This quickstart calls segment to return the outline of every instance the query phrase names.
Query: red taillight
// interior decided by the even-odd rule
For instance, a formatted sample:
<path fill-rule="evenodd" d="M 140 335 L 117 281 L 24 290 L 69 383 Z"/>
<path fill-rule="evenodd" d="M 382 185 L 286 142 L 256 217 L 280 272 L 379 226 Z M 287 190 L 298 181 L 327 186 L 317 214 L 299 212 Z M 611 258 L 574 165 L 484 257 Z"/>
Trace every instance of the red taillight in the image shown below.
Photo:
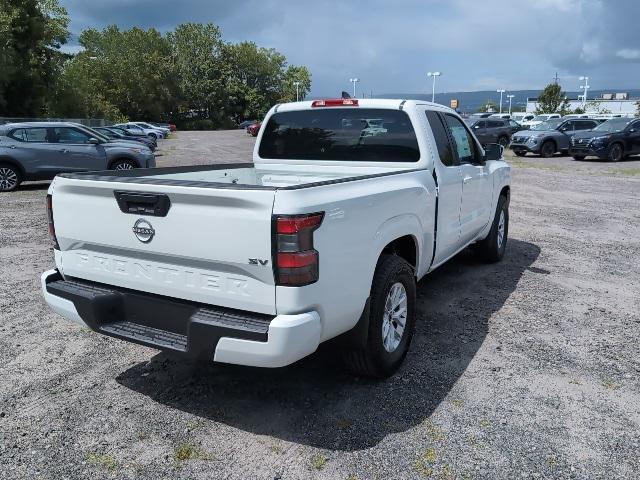
<path fill-rule="evenodd" d="M 275 246 L 274 273 L 277 285 L 290 286 L 303 286 L 316 282 L 319 277 L 319 255 L 313 245 L 313 232 L 321 225 L 324 213 L 315 213 L 307 215 L 276 216 L 274 220 Z"/>
<path fill-rule="evenodd" d="M 46 204 L 48 223 L 48 227 L 49 233 L 54 243 L 54 248 L 59 250 L 59 247 L 56 235 L 55 227 L 53 218 L 53 214 L 52 195 L 46 195 Z"/>
<path fill-rule="evenodd" d="M 312 102 L 312 107 L 323 107 L 344 106 L 358 106 L 358 99 L 327 99 L 325 100 L 316 100 Z"/>

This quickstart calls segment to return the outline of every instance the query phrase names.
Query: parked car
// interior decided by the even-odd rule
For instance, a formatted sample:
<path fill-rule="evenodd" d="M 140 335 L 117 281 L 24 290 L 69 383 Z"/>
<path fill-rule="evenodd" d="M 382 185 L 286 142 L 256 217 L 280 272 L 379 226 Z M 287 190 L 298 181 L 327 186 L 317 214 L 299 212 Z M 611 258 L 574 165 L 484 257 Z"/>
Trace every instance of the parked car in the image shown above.
<path fill-rule="evenodd" d="M 476 118 L 469 118 L 465 120 L 483 146 L 490 143 L 497 143 L 505 147 L 509 144 L 512 132 L 512 128 L 508 120 L 490 117 L 478 119 Z"/>
<path fill-rule="evenodd" d="M 48 180 L 61 173 L 97 170 L 129 170 L 134 168 L 155 166 L 155 156 L 146 146 L 114 141 L 110 142 L 93 134 L 84 127 L 71 123 L 57 122 L 8 123 L 0 127 L 0 191 L 14 191 L 24 180 Z"/>
<path fill-rule="evenodd" d="M 470 115 L 466 118 L 487 118 L 494 114 L 490 112 L 477 112 L 479 113 L 474 113 Z"/>
<path fill-rule="evenodd" d="M 245 120 L 239 124 L 238 128 L 243 129 L 245 129 L 251 125 L 257 123 L 257 120 Z"/>
<path fill-rule="evenodd" d="M 247 133 L 256 138 L 258 134 L 262 124 L 262 122 L 257 122 L 247 127 Z"/>
<path fill-rule="evenodd" d="M 522 112 L 515 112 L 511 114 L 511 119 L 521 124 L 524 122 L 529 121 L 534 119 L 535 115 L 530 113 Z"/>
<path fill-rule="evenodd" d="M 166 135 L 164 131 L 156 128 L 155 127 L 151 128 L 143 127 L 135 123 L 131 123 L 117 124 L 114 126 L 119 127 L 131 132 L 139 135 L 141 133 L 152 138 L 156 139 L 160 139 L 165 138 Z"/>
<path fill-rule="evenodd" d="M 142 129 L 137 129 L 132 128 L 128 130 L 124 128 L 112 125 L 113 126 L 106 127 L 111 131 L 121 134 L 128 138 L 140 139 L 144 139 L 150 141 L 153 145 L 157 147 L 157 138 L 147 136 Z"/>
<path fill-rule="evenodd" d="M 148 137 L 128 136 L 113 129 L 105 127 L 96 127 L 92 129 L 92 130 L 100 134 L 110 140 L 116 140 L 122 142 L 131 142 L 145 145 L 148 149 L 149 148 L 152 152 L 156 150 L 157 146 L 154 140 Z"/>
<path fill-rule="evenodd" d="M 511 115 L 507 113 L 494 113 L 487 117 L 488 118 L 498 118 L 507 120 L 511 118 Z"/>
<path fill-rule="evenodd" d="M 566 120 L 560 119 L 552 119 L 539 124 L 528 130 L 524 130 L 519 132 L 513 136 L 510 147 L 517 156 L 524 156 L 528 152 L 539 154 L 544 158 L 548 158 L 559 152 L 566 153 L 569 149 L 572 137 L 578 132 L 590 130 L 598 126 L 599 121 L 591 119 L 574 118 Z"/>
<path fill-rule="evenodd" d="M 166 127 L 155 126 L 145 122 L 131 122 L 139 126 L 144 129 L 146 128 L 151 129 L 156 129 L 161 131 L 164 135 L 164 137 L 168 136 L 171 132 L 170 128 L 168 126 Z"/>
<path fill-rule="evenodd" d="M 514 120 L 510 118 L 507 122 L 509 126 L 511 134 L 512 135 L 519 131 L 523 130 L 524 128 L 523 126 Z"/>
<path fill-rule="evenodd" d="M 526 121 L 521 122 L 521 124 L 525 129 L 529 129 L 535 126 L 552 119 L 560 119 L 562 115 L 555 113 L 553 114 L 543 114 L 535 116 L 532 120 Z"/>
<path fill-rule="evenodd" d="M 590 131 L 577 133 L 572 140 L 569 153 L 575 160 L 582 160 L 588 156 L 594 156 L 616 162 L 628 156 L 640 153 L 640 119 L 634 118 L 613 118 L 602 123 Z"/>
<path fill-rule="evenodd" d="M 176 125 L 172 123 L 162 123 L 152 122 L 148 122 L 150 125 L 167 129 L 171 132 L 175 132 L 177 129 Z"/>
<path fill-rule="evenodd" d="M 469 245 L 485 262 L 499 261 L 504 255 L 509 225 L 510 168 L 502 158 L 502 147 L 493 144 L 485 150 L 454 110 L 428 102 L 370 99 L 330 99 L 282 104 L 268 112 L 251 163 L 156 169 L 134 172 L 63 174 L 49 187 L 48 211 L 57 267 L 42 274 L 42 289 L 46 302 L 60 315 L 102 334 L 159 349 L 220 362 L 252 366 L 281 367 L 297 361 L 315 351 L 321 343 L 335 338 L 350 369 L 358 374 L 382 377 L 392 374 L 400 365 L 408 351 L 416 321 L 416 282 Z M 379 119 L 383 127 L 370 137 L 361 135 L 368 119 Z"/>

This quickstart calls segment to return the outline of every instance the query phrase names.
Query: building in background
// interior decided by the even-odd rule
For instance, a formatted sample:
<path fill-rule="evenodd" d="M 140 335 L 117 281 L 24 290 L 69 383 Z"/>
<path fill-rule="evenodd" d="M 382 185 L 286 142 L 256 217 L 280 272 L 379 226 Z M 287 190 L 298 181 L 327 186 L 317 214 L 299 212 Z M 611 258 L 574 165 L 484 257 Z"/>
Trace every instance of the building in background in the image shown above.
<path fill-rule="evenodd" d="M 587 98 L 586 105 L 581 98 L 569 98 L 569 109 L 573 111 L 578 108 L 584 109 L 586 114 L 606 114 L 632 116 L 636 115 L 638 108 L 637 102 L 640 98 L 630 98 L 628 93 L 604 93 L 598 98 L 591 99 Z M 537 98 L 527 98 L 526 113 L 534 113 L 538 107 Z"/>

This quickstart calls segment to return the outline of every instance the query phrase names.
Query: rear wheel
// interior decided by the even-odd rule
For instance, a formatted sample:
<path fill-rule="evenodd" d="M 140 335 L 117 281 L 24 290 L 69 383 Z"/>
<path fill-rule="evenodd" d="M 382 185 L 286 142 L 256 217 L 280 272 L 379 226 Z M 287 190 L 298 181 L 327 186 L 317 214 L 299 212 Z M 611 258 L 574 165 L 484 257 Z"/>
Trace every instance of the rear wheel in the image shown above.
<path fill-rule="evenodd" d="M 345 364 L 350 371 L 358 375 L 383 378 L 392 375 L 402 363 L 408 351 L 415 325 L 415 307 L 416 287 L 413 269 L 406 261 L 395 255 L 383 255 L 379 261 L 374 276 L 371 292 L 371 303 L 367 344 L 364 349 L 349 350 L 344 353 Z"/>
<path fill-rule="evenodd" d="M 524 151 L 516 151 L 514 152 L 516 156 L 520 157 L 524 157 L 526 154 L 526 152 Z"/>
<path fill-rule="evenodd" d="M 16 167 L 10 164 L 0 164 L 0 192 L 7 192 L 15 190 L 21 183 L 22 179 L 20 172 Z"/>
<path fill-rule="evenodd" d="M 547 141 L 542 144 L 540 151 L 541 156 L 545 158 L 549 158 L 553 156 L 555 154 L 556 150 L 556 146 L 554 142 L 552 141 Z"/>
<path fill-rule="evenodd" d="M 611 146 L 609 150 L 608 159 L 613 162 L 621 161 L 624 157 L 624 152 L 622 147 L 623 146 L 618 143 L 616 143 Z"/>
<path fill-rule="evenodd" d="M 492 226 L 490 231 L 486 238 L 478 243 L 474 244 L 473 249 L 484 261 L 491 263 L 501 260 L 504 255 L 508 237 L 509 215 L 507 198 L 504 196 L 500 196 L 497 207 Z"/>
<path fill-rule="evenodd" d="M 148 136 L 153 139 L 156 140 L 158 139 L 158 136 L 154 133 L 149 133 Z"/>
<path fill-rule="evenodd" d="M 133 162 L 129 160 L 119 160 L 115 162 L 114 162 L 111 167 L 112 170 L 131 170 L 138 167 L 136 166 L 134 162 Z"/>
<path fill-rule="evenodd" d="M 573 155 L 574 160 L 581 161 L 583 161 L 585 158 L 585 156 L 581 155 Z"/>

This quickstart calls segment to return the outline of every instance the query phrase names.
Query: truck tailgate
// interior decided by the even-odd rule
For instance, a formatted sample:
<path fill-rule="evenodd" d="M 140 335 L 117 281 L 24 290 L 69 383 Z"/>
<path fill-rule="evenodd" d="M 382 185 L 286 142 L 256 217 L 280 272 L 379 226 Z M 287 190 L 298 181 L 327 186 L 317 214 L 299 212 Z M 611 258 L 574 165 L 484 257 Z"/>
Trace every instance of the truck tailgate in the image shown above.
<path fill-rule="evenodd" d="M 53 212 L 55 228 L 60 250 L 57 261 L 64 275 L 111 285 L 208 304 L 275 315 L 275 289 L 272 266 L 271 221 L 275 190 L 242 188 L 200 188 L 189 186 L 142 184 L 59 178 L 53 184 Z M 148 201 L 156 196 L 170 199 L 170 207 L 165 216 L 154 216 L 137 209 L 135 200 L 131 202 L 133 212 L 122 212 L 114 192 L 135 192 Z"/>

